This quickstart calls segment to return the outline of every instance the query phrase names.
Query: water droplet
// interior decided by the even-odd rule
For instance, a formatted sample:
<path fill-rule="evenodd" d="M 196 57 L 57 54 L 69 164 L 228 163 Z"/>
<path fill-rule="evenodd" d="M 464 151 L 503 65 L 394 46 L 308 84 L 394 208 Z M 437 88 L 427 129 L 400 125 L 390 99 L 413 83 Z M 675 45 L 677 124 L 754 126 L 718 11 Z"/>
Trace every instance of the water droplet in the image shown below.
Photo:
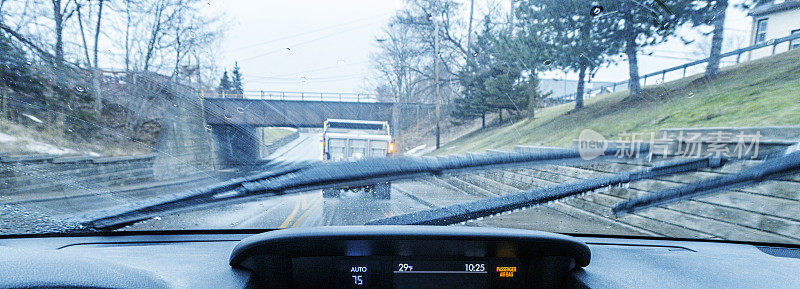
<path fill-rule="evenodd" d="M 178 107 L 178 104 L 177 103 L 173 103 L 172 106 L 174 107 Z"/>
<path fill-rule="evenodd" d="M 212 126 L 210 125 L 206 125 L 205 127 L 207 131 L 211 131 L 212 130 Z"/>
<path fill-rule="evenodd" d="M 30 60 L 26 60 L 25 63 L 28 67 L 29 66 L 33 64 L 32 63 Z"/>
<path fill-rule="evenodd" d="M 227 114 L 223 116 L 227 119 L 231 119 L 232 117 L 232 115 Z"/>
<path fill-rule="evenodd" d="M 661 85 L 663 82 L 663 80 L 661 79 L 657 79 L 656 82 L 657 85 Z"/>
<path fill-rule="evenodd" d="M 240 107 L 237 107 L 237 111 L 240 113 L 244 113 L 244 108 Z"/>
<path fill-rule="evenodd" d="M 692 92 L 691 91 L 688 95 L 688 98 L 693 98 L 694 97 L 694 93 Z"/>
<path fill-rule="evenodd" d="M 85 90 L 85 88 L 81 86 L 75 86 L 75 90 L 78 92 L 84 92 Z"/>
<path fill-rule="evenodd" d="M 590 11 L 590 15 L 594 17 L 598 16 L 599 15 L 603 12 L 604 9 L 603 6 L 597 5 L 594 6 L 593 5 Z"/>
<path fill-rule="evenodd" d="M 776 41 L 774 39 L 770 39 L 767 43 L 767 45 L 771 45 Z"/>
<path fill-rule="evenodd" d="M 477 52 L 473 52 L 473 57 L 477 57 L 478 56 L 478 52 L 476 51 Z"/>
<path fill-rule="evenodd" d="M 552 61 L 550 60 L 545 60 L 544 63 L 544 65 L 549 67 L 550 66 L 552 65 Z"/>

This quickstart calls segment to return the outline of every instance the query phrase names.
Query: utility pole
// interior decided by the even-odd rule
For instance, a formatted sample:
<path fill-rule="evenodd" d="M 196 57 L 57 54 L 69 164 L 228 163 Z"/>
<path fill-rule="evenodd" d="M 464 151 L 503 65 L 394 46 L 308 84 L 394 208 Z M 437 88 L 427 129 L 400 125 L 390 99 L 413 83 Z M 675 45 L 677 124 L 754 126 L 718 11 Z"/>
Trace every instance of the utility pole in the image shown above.
<path fill-rule="evenodd" d="M 434 17 L 432 19 L 434 27 L 434 67 L 435 89 L 435 108 L 436 122 L 435 126 L 436 142 L 436 149 L 440 149 L 440 94 L 439 71 L 439 44 L 438 37 L 439 27 Z"/>

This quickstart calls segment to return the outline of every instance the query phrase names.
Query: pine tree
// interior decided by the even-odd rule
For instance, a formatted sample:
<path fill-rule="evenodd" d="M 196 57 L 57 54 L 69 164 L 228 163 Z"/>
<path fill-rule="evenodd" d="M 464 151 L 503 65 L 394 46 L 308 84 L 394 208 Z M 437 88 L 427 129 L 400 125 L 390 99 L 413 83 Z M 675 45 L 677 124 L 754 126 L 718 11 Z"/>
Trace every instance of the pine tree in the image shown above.
<path fill-rule="evenodd" d="M 243 96 L 243 90 L 242 73 L 241 75 L 240 69 L 238 65 L 238 62 L 235 62 L 235 65 L 233 70 L 232 71 L 232 80 L 231 87 L 232 93 L 242 96 Z"/>
<path fill-rule="evenodd" d="M 673 35 L 678 27 L 693 20 L 700 13 L 708 13 L 709 9 L 697 5 L 697 0 L 657 0 L 644 3 L 634 1 L 602 1 L 606 11 L 618 11 L 618 13 L 610 13 L 604 14 L 603 18 L 609 17 L 619 24 L 614 26 L 614 31 L 603 36 L 624 41 L 624 53 L 627 57 L 629 69 L 629 84 L 630 96 L 637 97 L 641 92 L 637 55 L 642 47 L 654 45 L 666 41 L 668 37 Z"/>
<path fill-rule="evenodd" d="M 220 83 L 218 87 L 218 93 L 223 96 L 231 93 L 232 87 L 231 81 L 228 75 L 227 71 L 224 71 L 222 76 L 220 80 Z"/>
<path fill-rule="evenodd" d="M 594 10 L 583 1 L 577 0 L 528 0 L 519 7 L 520 13 L 520 23 L 523 28 L 520 38 L 527 38 L 528 42 L 533 41 L 547 47 L 544 51 L 549 55 L 549 62 L 556 67 L 578 73 L 578 82 L 575 101 L 575 110 L 583 108 L 584 85 L 587 80 L 587 75 L 601 66 L 611 61 L 611 56 L 619 54 L 624 43 L 621 39 L 606 36 L 613 32 L 616 25 L 616 20 L 610 17 L 602 17 L 600 8 Z M 541 54 L 542 51 L 533 50 L 532 53 Z M 531 58 L 540 58 L 539 54 Z"/>

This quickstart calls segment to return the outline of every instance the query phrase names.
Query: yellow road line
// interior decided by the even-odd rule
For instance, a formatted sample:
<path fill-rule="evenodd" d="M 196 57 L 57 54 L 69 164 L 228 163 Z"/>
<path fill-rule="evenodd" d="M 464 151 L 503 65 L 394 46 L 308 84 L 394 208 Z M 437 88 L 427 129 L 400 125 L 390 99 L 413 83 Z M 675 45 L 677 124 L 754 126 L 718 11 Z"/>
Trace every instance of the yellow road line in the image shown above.
<path fill-rule="evenodd" d="M 316 199 L 315 201 L 311 203 L 307 210 L 299 217 L 298 218 L 291 227 L 293 228 L 298 226 L 309 214 L 311 212 L 315 209 L 320 202 L 320 199 Z"/>
<path fill-rule="evenodd" d="M 301 204 L 300 200 L 295 200 L 295 204 L 294 208 L 284 221 L 279 227 L 280 228 L 285 228 L 289 226 L 300 209 L 301 205 Z"/>

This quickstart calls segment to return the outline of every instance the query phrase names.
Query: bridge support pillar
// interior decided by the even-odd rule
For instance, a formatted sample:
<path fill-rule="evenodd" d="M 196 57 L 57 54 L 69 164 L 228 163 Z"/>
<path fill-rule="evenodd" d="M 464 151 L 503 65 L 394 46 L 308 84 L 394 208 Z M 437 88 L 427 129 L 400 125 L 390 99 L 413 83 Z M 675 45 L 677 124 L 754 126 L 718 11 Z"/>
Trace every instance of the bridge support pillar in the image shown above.
<path fill-rule="evenodd" d="M 261 141 L 258 135 L 256 127 L 251 125 L 219 125 L 212 125 L 212 133 L 214 137 L 214 145 L 218 162 L 224 167 L 232 167 L 254 165 L 259 163 L 261 159 L 260 153 Z"/>

